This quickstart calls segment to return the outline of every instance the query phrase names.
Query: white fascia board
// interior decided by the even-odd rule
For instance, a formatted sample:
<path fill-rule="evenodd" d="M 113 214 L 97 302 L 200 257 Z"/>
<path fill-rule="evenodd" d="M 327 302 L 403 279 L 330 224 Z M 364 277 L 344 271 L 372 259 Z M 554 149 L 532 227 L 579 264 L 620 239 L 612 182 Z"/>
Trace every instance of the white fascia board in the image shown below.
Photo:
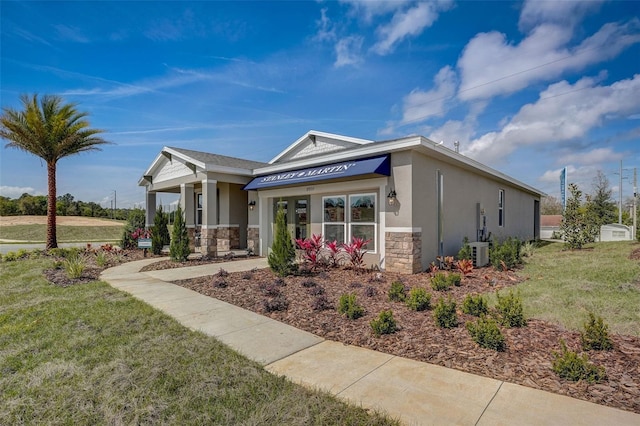
<path fill-rule="evenodd" d="M 251 169 L 236 168 L 232 167 L 222 166 L 216 165 L 206 164 L 206 171 L 209 172 L 220 173 L 253 177 L 254 175 Z"/>
<path fill-rule="evenodd" d="M 276 162 L 281 158 L 293 150 L 297 146 L 305 141 L 311 135 L 324 137 L 332 139 L 340 140 L 357 144 L 363 145 L 373 143 L 373 141 L 334 134 L 312 130 L 311 130 L 294 142 L 286 148 L 269 162 L 270 165 Z"/>
<path fill-rule="evenodd" d="M 421 145 L 419 137 L 413 137 L 396 141 L 392 144 L 386 143 L 373 143 L 367 144 L 360 148 L 352 149 L 345 151 L 341 151 L 330 153 L 326 155 L 304 159 L 296 161 L 279 164 L 274 164 L 270 166 L 254 169 L 254 175 L 261 175 L 275 173 L 281 171 L 310 167 L 327 163 L 342 161 L 391 152 L 410 148 Z"/>
<path fill-rule="evenodd" d="M 166 147 L 161 151 L 167 152 L 171 154 L 172 158 L 177 157 L 181 163 L 189 163 L 193 164 L 203 170 L 206 170 L 206 165 L 202 162 L 194 159 L 184 154 L 167 147 Z"/>

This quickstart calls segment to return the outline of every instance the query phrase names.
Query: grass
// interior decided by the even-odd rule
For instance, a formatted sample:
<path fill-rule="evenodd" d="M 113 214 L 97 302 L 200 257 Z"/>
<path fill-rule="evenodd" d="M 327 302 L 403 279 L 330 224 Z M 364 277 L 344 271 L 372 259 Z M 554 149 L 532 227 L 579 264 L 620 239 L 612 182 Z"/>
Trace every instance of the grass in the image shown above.
<path fill-rule="evenodd" d="M 117 226 L 63 226 L 57 225 L 57 236 L 58 242 L 113 241 L 121 240 L 123 227 Z M 40 224 L 33 224 L 29 225 L 22 225 L 0 226 L 0 238 L 4 239 L 34 242 L 42 242 L 46 241 L 46 225 Z"/>
<path fill-rule="evenodd" d="M 586 249 L 575 251 L 565 250 L 562 243 L 550 243 L 535 250 L 533 256 L 528 258 L 520 275 L 528 277 L 527 281 L 517 286 L 522 297 L 526 317 L 543 319 L 560 324 L 569 329 L 582 329 L 583 324 L 588 318 L 588 311 L 603 317 L 613 333 L 640 336 L 640 262 L 628 259 L 631 252 L 640 245 L 629 242 L 605 242 L 589 245 Z"/>
<path fill-rule="evenodd" d="M 188 330 L 169 317 L 141 302 L 101 282 L 62 288 L 51 285 L 42 276 L 42 269 L 50 266 L 51 260 L 35 259 L 2 264 L 0 276 L 0 418 L 4 424 L 314 424 L 398 424 L 387 418 L 347 404 L 327 394 L 310 390 L 268 373 L 258 364 L 229 349 L 213 338 Z"/>

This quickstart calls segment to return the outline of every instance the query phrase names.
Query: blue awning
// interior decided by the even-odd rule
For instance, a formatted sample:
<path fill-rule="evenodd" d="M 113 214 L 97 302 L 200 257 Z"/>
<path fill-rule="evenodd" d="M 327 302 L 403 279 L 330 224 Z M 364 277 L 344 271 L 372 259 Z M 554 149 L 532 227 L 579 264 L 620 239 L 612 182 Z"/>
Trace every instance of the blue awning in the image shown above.
<path fill-rule="evenodd" d="M 369 174 L 374 174 L 390 176 L 390 155 L 386 154 L 382 156 L 353 160 L 337 163 L 297 170 L 287 171 L 269 175 L 257 177 L 245 186 L 243 190 L 257 190 L 286 185 L 304 184 L 311 182 Z"/>

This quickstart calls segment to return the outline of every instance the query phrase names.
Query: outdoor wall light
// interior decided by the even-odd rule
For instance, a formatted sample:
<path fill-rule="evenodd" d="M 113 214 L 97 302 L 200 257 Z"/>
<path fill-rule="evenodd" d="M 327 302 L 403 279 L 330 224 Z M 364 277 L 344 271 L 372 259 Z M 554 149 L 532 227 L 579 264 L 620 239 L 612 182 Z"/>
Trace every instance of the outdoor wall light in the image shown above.
<path fill-rule="evenodd" d="M 249 210 L 253 211 L 256 205 L 256 201 L 255 200 L 251 200 L 248 204 Z"/>
<path fill-rule="evenodd" d="M 388 202 L 389 205 L 392 206 L 396 203 L 396 191 L 392 189 L 388 194 L 387 196 Z"/>

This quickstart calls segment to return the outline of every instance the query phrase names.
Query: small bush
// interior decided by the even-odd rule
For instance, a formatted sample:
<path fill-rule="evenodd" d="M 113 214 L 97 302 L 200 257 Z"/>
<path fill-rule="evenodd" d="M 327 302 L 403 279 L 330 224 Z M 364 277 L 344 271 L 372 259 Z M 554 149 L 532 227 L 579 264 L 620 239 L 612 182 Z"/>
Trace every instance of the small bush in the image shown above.
<path fill-rule="evenodd" d="M 446 303 L 443 298 L 440 298 L 435 306 L 433 315 L 437 325 L 443 328 L 453 328 L 457 327 L 458 323 L 457 315 L 456 310 L 456 303 L 450 298 Z"/>
<path fill-rule="evenodd" d="M 460 260 L 472 260 L 472 250 L 467 237 L 464 237 L 463 242 L 463 244 L 459 251 L 456 257 Z"/>
<path fill-rule="evenodd" d="M 338 307 L 338 312 L 345 315 L 350 319 L 356 319 L 362 317 L 364 314 L 364 308 L 357 303 L 356 296 L 353 292 L 350 294 L 345 294 L 341 295 L 339 300 Z"/>
<path fill-rule="evenodd" d="M 426 310 L 430 308 L 431 295 L 423 288 L 415 287 L 410 290 L 406 303 L 408 308 L 415 311 L 421 311 Z"/>
<path fill-rule="evenodd" d="M 283 311 L 287 310 L 288 306 L 288 302 L 284 295 L 281 294 L 276 297 L 264 301 L 263 304 L 264 309 L 266 312 Z"/>
<path fill-rule="evenodd" d="M 522 302 L 519 293 L 516 296 L 511 289 L 506 297 L 500 296 L 499 292 L 496 292 L 497 302 L 496 311 L 501 324 L 508 327 L 521 327 L 526 325 L 526 321 L 524 317 Z"/>
<path fill-rule="evenodd" d="M 449 282 L 449 286 L 453 285 L 454 286 L 460 286 L 461 284 L 461 275 L 456 273 L 452 273 L 447 276 L 447 278 Z"/>
<path fill-rule="evenodd" d="M 254 271 L 252 270 L 250 271 L 246 271 L 242 273 L 241 278 L 244 280 L 251 280 L 253 277 Z"/>
<path fill-rule="evenodd" d="M 504 336 L 500 330 L 496 321 L 489 317 L 485 317 L 484 315 L 475 322 L 467 322 L 466 327 L 474 341 L 480 346 L 488 349 L 492 349 L 498 351 L 504 351 L 506 347 Z"/>
<path fill-rule="evenodd" d="M 84 258 L 80 256 L 71 256 L 73 257 L 66 258 L 63 262 L 63 266 L 68 277 L 72 279 L 80 278 L 82 275 L 86 267 L 86 262 Z"/>
<path fill-rule="evenodd" d="M 431 285 L 434 290 L 439 291 L 444 291 L 449 289 L 450 285 L 451 285 L 449 280 L 448 279 L 446 274 L 441 272 L 437 272 L 431 279 Z"/>
<path fill-rule="evenodd" d="M 403 302 L 406 298 L 406 292 L 405 287 L 403 283 L 399 281 L 393 281 L 390 288 L 388 292 L 388 297 L 390 301 Z"/>
<path fill-rule="evenodd" d="M 364 286 L 361 283 L 357 282 L 352 282 L 349 284 L 349 288 L 360 288 Z"/>
<path fill-rule="evenodd" d="M 225 270 L 222 268 L 220 268 L 218 272 L 215 274 L 216 276 L 221 278 L 228 277 L 229 275 L 229 273 Z"/>
<path fill-rule="evenodd" d="M 372 330 L 377 337 L 383 334 L 390 334 L 394 333 L 397 329 L 397 325 L 394 318 L 391 310 L 383 310 L 379 315 L 377 319 L 372 320 L 370 323 Z"/>
<path fill-rule="evenodd" d="M 496 269 L 504 271 L 512 269 L 522 263 L 520 251 L 522 242 L 518 239 L 509 237 L 502 242 L 495 242 L 490 250 L 490 262 Z"/>
<path fill-rule="evenodd" d="M 213 286 L 217 288 L 227 288 L 228 286 L 228 284 L 224 278 L 219 278 L 214 281 Z"/>
<path fill-rule="evenodd" d="M 305 280 L 301 282 L 301 285 L 306 288 L 309 288 L 317 286 L 317 284 L 315 281 L 311 280 Z"/>
<path fill-rule="evenodd" d="M 522 244 L 520 249 L 520 253 L 521 257 L 529 257 L 533 256 L 535 249 L 535 245 L 532 241 L 527 241 Z"/>
<path fill-rule="evenodd" d="M 325 293 L 325 291 L 324 287 L 320 286 L 315 286 L 317 287 L 312 287 L 307 290 L 308 294 L 313 295 L 321 295 Z"/>
<path fill-rule="evenodd" d="M 312 306 L 313 310 L 319 311 L 332 309 L 332 305 L 327 298 L 323 295 L 320 295 L 313 299 Z"/>
<path fill-rule="evenodd" d="M 286 282 L 285 282 L 284 278 L 280 277 L 276 277 L 274 280 L 273 284 L 276 286 L 278 286 L 282 287 L 286 286 Z"/>
<path fill-rule="evenodd" d="M 578 356 L 576 352 L 568 350 L 565 342 L 561 339 L 562 353 L 553 352 L 554 359 L 552 363 L 553 371 L 562 378 L 573 381 L 577 381 L 584 380 L 590 383 L 598 383 L 602 381 L 606 378 L 606 373 L 604 368 L 590 363 L 586 354 Z"/>
<path fill-rule="evenodd" d="M 105 266 L 108 262 L 107 254 L 103 251 L 98 251 L 96 254 L 96 264 L 101 268 Z"/>
<path fill-rule="evenodd" d="M 3 259 L 4 259 L 5 262 L 12 262 L 18 260 L 18 258 L 15 252 L 9 252 L 5 254 Z"/>
<path fill-rule="evenodd" d="M 364 292 L 365 296 L 370 297 L 374 297 L 376 294 L 377 296 L 377 291 L 375 287 L 371 286 L 367 286 Z"/>
<path fill-rule="evenodd" d="M 264 283 L 259 284 L 259 288 L 265 296 L 276 297 L 281 296 L 282 294 L 277 285 Z"/>
<path fill-rule="evenodd" d="M 479 317 L 488 313 L 488 304 L 485 298 L 481 295 L 474 296 L 474 295 L 469 294 L 464 298 L 462 310 L 465 314 L 476 316 Z"/>
<path fill-rule="evenodd" d="M 581 333 L 581 345 L 584 350 L 611 350 L 613 347 L 608 331 L 608 326 L 603 321 L 602 317 L 598 317 L 596 318 L 594 314 L 590 312 L 588 322 L 583 323 L 585 331 Z"/>

